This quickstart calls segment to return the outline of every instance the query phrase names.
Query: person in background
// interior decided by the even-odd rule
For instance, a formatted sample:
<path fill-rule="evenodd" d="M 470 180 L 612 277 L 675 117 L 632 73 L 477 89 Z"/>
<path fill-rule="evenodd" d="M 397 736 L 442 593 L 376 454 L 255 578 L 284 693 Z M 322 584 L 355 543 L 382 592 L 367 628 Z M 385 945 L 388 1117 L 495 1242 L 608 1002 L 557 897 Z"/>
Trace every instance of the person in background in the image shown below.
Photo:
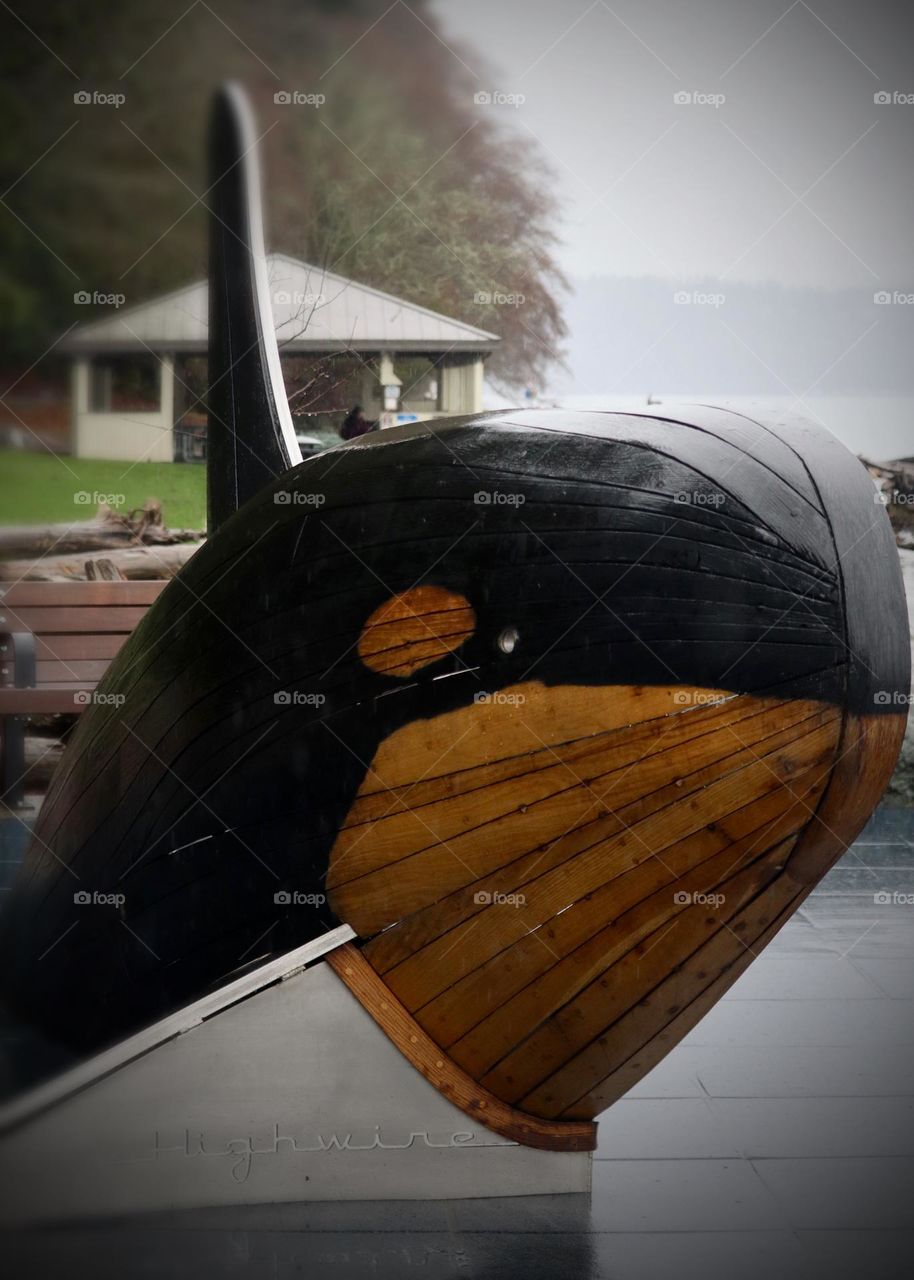
<path fill-rule="evenodd" d="M 341 438 L 346 441 L 357 438 L 375 429 L 377 424 L 366 419 L 362 407 L 357 404 L 349 412 L 341 425 L 340 432 Z"/>

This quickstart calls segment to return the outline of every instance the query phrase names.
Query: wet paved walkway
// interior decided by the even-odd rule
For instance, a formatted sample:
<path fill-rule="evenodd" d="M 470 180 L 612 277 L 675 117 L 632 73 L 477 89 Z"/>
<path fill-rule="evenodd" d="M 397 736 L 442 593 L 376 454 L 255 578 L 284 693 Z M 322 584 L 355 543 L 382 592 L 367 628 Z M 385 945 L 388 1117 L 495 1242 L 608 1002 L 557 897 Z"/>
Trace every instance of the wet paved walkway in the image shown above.
<path fill-rule="evenodd" d="M 382 1279 L 458 1277 L 630 1280 L 763 1280 L 890 1280 L 911 1274 L 914 1249 L 914 810 L 882 808 L 858 842 L 745 975 L 676 1050 L 600 1120 L 593 1196 L 493 1201 L 310 1205 L 212 1212 L 136 1224 L 8 1237 L 3 1251 L 18 1276 L 179 1277 L 241 1276 L 277 1280 L 292 1275 Z"/>

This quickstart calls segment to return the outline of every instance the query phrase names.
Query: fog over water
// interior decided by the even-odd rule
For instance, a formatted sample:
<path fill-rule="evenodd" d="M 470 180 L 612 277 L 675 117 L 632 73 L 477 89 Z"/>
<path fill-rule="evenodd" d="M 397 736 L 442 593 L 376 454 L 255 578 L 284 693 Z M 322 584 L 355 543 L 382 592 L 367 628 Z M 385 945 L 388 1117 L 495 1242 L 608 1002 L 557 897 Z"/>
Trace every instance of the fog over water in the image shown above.
<path fill-rule="evenodd" d="M 521 139 L 535 143 L 549 164 L 560 211 L 558 259 L 572 286 L 563 303 L 570 334 L 547 386 L 534 389 L 564 403 L 593 403 L 625 396 L 802 398 L 852 449 L 883 457 L 914 454 L 914 245 L 910 217 L 914 201 L 914 7 L 881 0 L 863 6 L 850 0 L 570 0 L 436 0 L 445 35 L 480 90 L 499 91 L 514 105 L 483 106 Z M 523 292 L 522 280 L 502 285 Z"/>
<path fill-rule="evenodd" d="M 699 403 L 730 407 L 750 417 L 755 412 L 789 424 L 792 418 L 804 418 L 825 427 L 848 448 L 872 461 L 887 461 L 914 454 L 914 400 L 908 397 L 812 397 L 802 404 L 796 404 L 788 397 L 734 397 L 709 394 L 700 395 L 666 394 L 657 391 L 651 398 L 661 401 L 654 411 L 662 411 L 663 405 L 673 406 L 677 403 Z M 555 403 L 562 407 L 590 410 L 625 409 L 637 412 L 645 403 L 644 397 L 610 395 L 576 396 L 556 396 Z"/>

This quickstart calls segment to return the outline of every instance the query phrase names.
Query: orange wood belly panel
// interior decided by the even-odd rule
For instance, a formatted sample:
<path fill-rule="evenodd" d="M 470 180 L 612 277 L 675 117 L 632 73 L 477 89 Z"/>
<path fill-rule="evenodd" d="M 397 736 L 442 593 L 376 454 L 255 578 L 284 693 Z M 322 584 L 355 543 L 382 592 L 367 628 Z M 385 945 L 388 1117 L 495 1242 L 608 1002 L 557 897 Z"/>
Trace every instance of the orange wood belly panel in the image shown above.
<path fill-rule="evenodd" d="M 827 791 L 846 726 L 841 709 L 814 700 L 763 698 L 711 689 L 545 686 L 532 683 L 504 691 L 512 697 L 409 725 L 382 744 L 331 854 L 328 882 L 333 909 L 365 939 L 362 951 L 388 996 L 435 1047 L 442 1061 L 521 1114 L 542 1119 L 591 1119 L 635 1079 L 636 1064 L 653 1064 L 708 1008 L 707 991 L 719 992 L 742 971 L 742 952 L 754 949 L 803 888 L 789 868 Z"/>

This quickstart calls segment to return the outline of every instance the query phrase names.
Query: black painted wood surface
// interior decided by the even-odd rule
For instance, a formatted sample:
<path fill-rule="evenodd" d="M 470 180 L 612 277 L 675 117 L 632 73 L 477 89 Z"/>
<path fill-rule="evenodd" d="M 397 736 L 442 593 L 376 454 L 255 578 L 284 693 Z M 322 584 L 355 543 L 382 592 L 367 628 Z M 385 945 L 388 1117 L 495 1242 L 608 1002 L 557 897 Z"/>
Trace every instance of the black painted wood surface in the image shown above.
<path fill-rule="evenodd" d="M 250 964 L 297 945 L 338 923 L 324 900 L 328 852 L 380 743 L 403 725 L 473 703 L 475 695 L 535 679 L 550 685 L 681 685 L 827 701 L 859 715 L 899 714 L 898 697 L 908 689 L 908 646 L 897 557 L 884 509 L 867 501 L 864 469 L 825 433 L 804 427 L 801 440 L 721 411 L 682 408 L 672 420 L 609 413 L 519 412 L 396 428 L 311 458 L 260 492 L 229 520 L 169 586 L 117 659 L 101 689 L 124 700 L 85 713 L 47 797 L 28 862 L 10 902 L 0 943 L 0 971 L 6 996 L 54 1033 L 82 1046 L 97 1046 L 197 996 Z M 372 672 L 357 656 L 363 622 L 389 597 L 421 583 L 438 584 L 470 601 L 477 630 L 460 649 L 405 680 Z M 123 895 L 116 906 L 73 901 L 84 893 Z M 855 570 L 853 542 L 866 525 L 866 561 Z M 498 637 L 515 627 L 519 638 L 512 653 L 503 653 Z"/>
<path fill-rule="evenodd" d="M 215 96 L 210 124 L 209 151 L 209 322 L 207 458 L 208 527 L 210 534 L 263 486 L 301 460 L 284 392 L 270 304 L 261 219 L 255 123 L 245 96 L 235 85 L 226 85 Z"/>

